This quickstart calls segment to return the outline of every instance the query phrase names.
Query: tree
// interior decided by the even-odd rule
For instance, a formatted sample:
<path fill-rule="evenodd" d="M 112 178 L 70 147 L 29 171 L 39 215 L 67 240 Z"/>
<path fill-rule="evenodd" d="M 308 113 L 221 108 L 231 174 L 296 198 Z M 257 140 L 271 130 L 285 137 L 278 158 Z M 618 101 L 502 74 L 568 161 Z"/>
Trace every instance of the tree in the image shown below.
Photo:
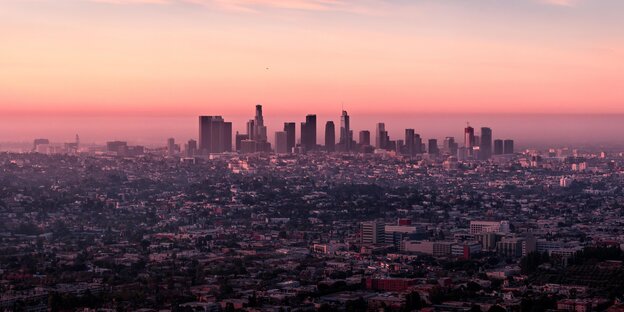
<path fill-rule="evenodd" d="M 494 305 L 487 311 L 490 312 L 506 312 L 506 309 L 505 309 L 499 305 Z"/>
<path fill-rule="evenodd" d="M 424 305 L 418 292 L 414 291 L 406 295 L 406 298 L 405 311 L 411 311 L 417 309 L 421 309 Z"/>

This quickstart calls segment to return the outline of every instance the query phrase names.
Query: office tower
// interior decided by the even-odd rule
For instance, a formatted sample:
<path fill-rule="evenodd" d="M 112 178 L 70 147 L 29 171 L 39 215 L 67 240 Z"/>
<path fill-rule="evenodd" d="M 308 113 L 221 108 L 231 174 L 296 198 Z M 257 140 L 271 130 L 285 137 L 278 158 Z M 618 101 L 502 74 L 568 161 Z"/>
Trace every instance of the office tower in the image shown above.
<path fill-rule="evenodd" d="M 316 115 L 311 114 L 306 116 L 306 120 L 307 128 L 309 132 L 308 138 L 309 138 L 308 146 L 310 147 L 310 150 L 315 150 L 317 145 L 317 119 Z"/>
<path fill-rule="evenodd" d="M 439 150 L 437 142 L 437 139 L 429 139 L 428 142 L 428 153 L 432 155 L 436 155 L 439 154 Z"/>
<path fill-rule="evenodd" d="M 301 143 L 305 150 L 308 151 L 315 150 L 317 142 L 316 137 L 316 115 L 311 114 L 306 116 L 306 121 L 301 124 Z"/>
<path fill-rule="evenodd" d="M 419 134 L 414 134 L 414 148 L 415 154 L 420 154 L 424 153 L 425 147 L 424 149 L 424 144 Z"/>
<path fill-rule="evenodd" d="M 267 128 L 264 124 L 262 105 L 256 105 L 255 110 L 255 115 L 254 119 L 247 122 L 247 136 L 246 140 L 242 135 L 237 135 L 237 149 L 239 149 L 241 153 L 266 152 L 271 152 L 271 146 L 267 139 Z M 229 127 L 230 137 L 231 135 L 231 123 Z M 249 147 L 252 143 L 256 146 L 253 148 Z M 242 143 L 245 141 L 249 141 L 250 142 Z M 231 148 L 231 141 L 230 143 L 230 150 Z"/>
<path fill-rule="evenodd" d="M 175 153 L 175 139 L 173 138 L 169 138 L 167 141 L 167 153 L 169 156 L 173 156 Z"/>
<path fill-rule="evenodd" d="M 194 157 L 197 153 L 197 141 L 190 139 L 187 144 L 186 147 L 186 156 L 189 157 Z"/>
<path fill-rule="evenodd" d="M 125 155 L 128 149 L 128 147 L 127 142 L 123 141 L 110 141 L 112 142 L 107 142 L 107 151 L 109 152 L 116 153 L 116 154 L 121 156 Z"/>
<path fill-rule="evenodd" d="M 385 225 L 383 222 L 373 221 L 361 222 L 362 239 L 362 243 L 377 244 L 384 243 L 385 237 Z"/>
<path fill-rule="evenodd" d="M 288 153 L 292 153 L 294 146 L 295 148 L 296 140 L 296 134 L 295 130 L 296 126 L 296 123 L 292 122 L 286 122 L 288 123 L 284 123 L 284 129 L 283 129 L 287 134 L 287 147 Z"/>
<path fill-rule="evenodd" d="M 277 131 L 279 132 L 275 132 L 275 152 L 278 154 L 287 154 L 288 152 L 287 132 L 283 131 Z"/>
<path fill-rule="evenodd" d="M 465 128 L 464 143 L 464 147 L 468 148 L 468 149 L 472 148 L 475 144 L 474 128 L 468 126 Z"/>
<path fill-rule="evenodd" d="M 238 152 L 242 151 L 241 150 L 241 142 L 244 140 L 249 140 L 249 135 L 247 134 L 240 134 L 237 130 L 235 138 L 235 150 Z"/>
<path fill-rule="evenodd" d="M 395 151 L 397 155 L 400 154 L 405 149 L 405 145 L 403 140 L 396 140 L 395 143 Z"/>
<path fill-rule="evenodd" d="M 230 122 L 225 122 L 223 123 L 222 142 L 222 146 L 223 152 L 232 152 L 232 123 Z"/>
<path fill-rule="evenodd" d="M 205 155 L 213 153 L 222 153 L 231 151 L 232 147 L 232 126 L 231 122 L 225 122 L 221 116 L 199 116 L 199 150 L 200 154 Z"/>
<path fill-rule="evenodd" d="M 455 141 L 454 137 L 446 137 L 444 141 L 444 145 L 443 147 L 445 151 L 451 155 L 456 155 L 457 153 L 458 145 Z"/>
<path fill-rule="evenodd" d="M 325 132 L 325 149 L 329 152 L 334 152 L 335 150 L 335 126 L 333 122 L 334 121 L 329 121 L 326 123 Z"/>
<path fill-rule="evenodd" d="M 415 133 L 414 129 L 405 129 L 405 141 L 404 139 L 405 144 L 406 154 L 410 156 L 414 156 L 416 154 L 415 143 Z"/>
<path fill-rule="evenodd" d="M 341 119 L 340 136 L 339 143 L 341 147 L 341 151 L 347 151 L 345 152 L 351 151 L 352 147 L 352 140 L 353 142 L 352 133 L 350 127 L 350 118 L 346 111 L 342 111 Z"/>
<path fill-rule="evenodd" d="M 307 126 L 306 122 L 301 122 L 300 125 L 300 146 L 303 150 L 304 152 L 306 149 L 307 141 L 309 140 L 308 137 L 308 133 Z"/>
<path fill-rule="evenodd" d="M 481 130 L 480 147 L 480 151 L 481 159 L 486 160 L 490 158 L 492 154 L 492 132 L 491 128 L 486 127 L 482 127 Z"/>
<path fill-rule="evenodd" d="M 80 139 L 78 134 L 76 134 L 75 137 L 75 143 L 77 148 L 81 147 L 80 146 Z"/>
<path fill-rule="evenodd" d="M 240 153 L 246 154 L 253 153 L 257 152 L 257 145 L 255 140 L 251 140 L 247 139 L 248 140 L 242 140 L 241 143 L 241 148 Z"/>
<path fill-rule="evenodd" d="M 253 120 L 249 120 L 247 123 L 247 136 L 249 140 L 254 140 L 255 138 L 255 121 Z"/>
<path fill-rule="evenodd" d="M 463 146 L 459 147 L 458 145 L 457 154 L 456 156 L 458 161 L 463 161 L 467 159 L 468 155 L 468 149 L 465 147 Z"/>
<path fill-rule="evenodd" d="M 252 139 L 257 141 L 258 142 L 266 142 L 268 137 L 267 136 L 267 129 L 264 123 L 262 111 L 262 105 L 256 105 L 256 114 L 254 120 L 254 135 Z"/>
<path fill-rule="evenodd" d="M 514 152 L 514 141 L 509 139 L 505 140 L 504 140 L 503 144 L 504 146 L 503 153 L 506 154 L 513 154 Z"/>
<path fill-rule="evenodd" d="M 33 147 L 33 151 L 36 151 L 39 145 L 49 145 L 49 143 L 50 143 L 48 139 L 35 139 L 34 142 Z"/>
<path fill-rule="evenodd" d="M 494 155 L 502 155 L 504 151 L 503 140 L 497 139 L 498 140 L 494 140 Z"/>
<path fill-rule="evenodd" d="M 359 132 L 359 144 L 363 146 L 369 146 L 370 144 L 370 131 L 366 130 L 363 130 Z"/>
<path fill-rule="evenodd" d="M 381 149 L 387 149 L 389 144 L 389 137 L 387 132 L 385 129 L 385 124 L 383 123 L 378 123 L 376 127 L 376 148 Z"/>

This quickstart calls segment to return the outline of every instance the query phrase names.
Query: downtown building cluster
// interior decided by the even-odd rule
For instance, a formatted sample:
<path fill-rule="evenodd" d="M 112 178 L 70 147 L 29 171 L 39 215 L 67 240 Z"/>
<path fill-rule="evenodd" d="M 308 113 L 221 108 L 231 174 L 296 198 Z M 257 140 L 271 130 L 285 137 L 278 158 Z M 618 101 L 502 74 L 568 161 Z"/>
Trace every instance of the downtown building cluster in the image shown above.
<path fill-rule="evenodd" d="M 193 139 L 187 143 L 184 154 L 189 157 L 230 152 L 236 152 L 246 154 L 260 152 L 273 152 L 280 154 L 315 152 L 368 153 L 393 153 L 410 157 L 427 154 L 433 157 L 443 154 L 461 160 L 487 160 L 494 156 L 514 154 L 514 140 L 493 139 L 492 129 L 485 127 L 481 128 L 480 135 L 475 134 L 475 129 L 467 125 L 463 142 L 457 142 L 454 137 L 446 137 L 441 146 L 437 139 L 423 139 L 413 128 L 405 129 L 404 139 L 391 139 L 384 123 L 378 123 L 372 136 L 369 130 L 359 131 L 356 142 L 351 125 L 350 116 L 343 109 L 340 119 L 340 127 L 336 138 L 336 126 L 333 121 L 327 121 L 324 128 L 324 140 L 321 145 L 317 137 L 317 115 L 311 114 L 306 116 L 299 129 L 299 140 L 297 140 L 296 122 L 284 122 L 283 130 L 274 132 L 273 148 L 269 141 L 261 104 L 257 105 L 255 117 L 247 122 L 246 133 L 236 133 L 234 137 L 234 145 L 232 145 L 232 123 L 225 122 L 222 116 L 199 116 L 199 146 Z M 168 140 L 168 151 L 172 154 L 181 148 L 176 149 L 173 139 Z"/>

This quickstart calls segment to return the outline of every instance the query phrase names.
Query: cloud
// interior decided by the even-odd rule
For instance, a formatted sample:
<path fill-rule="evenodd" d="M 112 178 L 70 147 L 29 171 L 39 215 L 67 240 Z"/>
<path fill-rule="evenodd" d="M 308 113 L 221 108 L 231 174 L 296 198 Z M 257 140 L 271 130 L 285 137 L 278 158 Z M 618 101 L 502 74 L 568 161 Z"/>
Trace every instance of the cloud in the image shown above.
<path fill-rule="evenodd" d="M 194 5 L 224 9 L 228 10 L 254 12 L 263 9 L 278 9 L 308 11 L 339 11 L 357 13 L 364 13 L 368 11 L 366 1 L 328 0 L 87 0 L 85 1 L 112 4 L 126 4 L 130 5 L 137 4 L 153 4 L 170 5 L 179 4 Z"/>
<path fill-rule="evenodd" d="M 574 0 L 540 0 L 544 3 L 552 5 L 561 6 L 571 6 L 575 5 L 576 1 Z"/>

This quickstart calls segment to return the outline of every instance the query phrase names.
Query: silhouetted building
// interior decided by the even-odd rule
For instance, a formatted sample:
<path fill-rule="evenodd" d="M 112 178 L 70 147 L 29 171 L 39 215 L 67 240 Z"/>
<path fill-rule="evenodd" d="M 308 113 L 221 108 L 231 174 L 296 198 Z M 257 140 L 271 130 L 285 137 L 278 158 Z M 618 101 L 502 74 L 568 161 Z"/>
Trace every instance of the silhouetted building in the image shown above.
<path fill-rule="evenodd" d="M 167 141 L 167 153 L 170 157 L 171 156 L 175 155 L 176 151 L 175 139 L 173 138 L 169 138 Z"/>
<path fill-rule="evenodd" d="M 256 141 L 254 140 L 250 140 L 246 139 L 248 140 L 242 140 L 241 143 L 241 148 L 240 153 L 247 154 L 251 153 L 255 153 L 257 151 L 256 147 Z"/>
<path fill-rule="evenodd" d="M 288 152 L 287 136 L 287 132 L 283 131 L 277 131 L 279 132 L 275 132 L 275 152 L 278 154 L 287 154 Z"/>
<path fill-rule="evenodd" d="M 484 160 L 486 160 L 490 158 L 492 154 L 492 132 L 491 128 L 486 127 L 482 127 L 481 130 L 480 145 L 480 158 Z"/>
<path fill-rule="evenodd" d="M 405 129 L 405 141 L 404 139 L 405 145 L 406 154 L 410 156 L 414 156 L 416 154 L 415 141 L 415 133 L 414 129 Z"/>
<path fill-rule="evenodd" d="M 514 152 L 514 141 L 509 139 L 505 140 L 504 141 L 504 154 L 513 154 Z"/>
<path fill-rule="evenodd" d="M 311 151 L 316 149 L 317 140 L 316 139 L 316 134 L 317 130 L 316 123 L 316 115 L 311 114 L 306 116 L 306 121 L 301 124 L 301 143 L 306 151 Z"/>
<path fill-rule="evenodd" d="M 341 117 L 340 138 L 339 143 L 340 147 L 340 151 L 347 152 L 352 150 L 353 146 L 353 137 L 352 132 L 350 128 L 350 118 L 346 111 L 343 110 Z"/>
<path fill-rule="evenodd" d="M 189 157 L 193 157 L 197 155 L 197 141 L 191 139 L 187 142 L 185 152 L 186 150 L 186 156 Z"/>
<path fill-rule="evenodd" d="M 255 121 L 252 119 L 247 122 L 247 135 L 249 140 L 254 140 L 255 136 Z"/>
<path fill-rule="evenodd" d="M 503 140 L 497 139 L 498 140 L 494 140 L 494 155 L 502 155 L 504 152 Z"/>
<path fill-rule="evenodd" d="M 48 139 L 44 139 L 40 138 L 41 139 L 35 139 L 34 142 L 33 147 L 33 151 L 37 151 L 38 146 L 41 145 L 49 145 L 50 143 Z"/>
<path fill-rule="evenodd" d="M 370 131 L 366 130 L 363 130 L 359 132 L 359 144 L 362 146 L 369 146 L 370 144 Z"/>
<path fill-rule="evenodd" d="M 109 141 L 111 142 L 107 142 L 107 151 L 112 153 L 116 153 L 116 154 L 121 156 L 126 155 L 128 148 L 127 142 L 123 141 Z"/>
<path fill-rule="evenodd" d="M 206 154 L 229 152 L 232 150 L 232 122 L 225 122 L 221 116 L 199 116 L 199 150 L 202 155 L 208 155 Z"/>
<path fill-rule="evenodd" d="M 437 142 L 437 139 L 429 139 L 428 142 L 428 153 L 434 155 L 435 155 L 439 154 L 439 150 Z"/>
<path fill-rule="evenodd" d="M 456 155 L 457 153 L 458 145 L 455 141 L 454 137 L 446 137 L 444 141 L 444 143 L 443 147 L 445 151 L 451 155 Z"/>
<path fill-rule="evenodd" d="M 476 145 L 475 144 L 474 128 L 473 128 L 469 126 L 465 128 L 464 143 L 464 147 L 468 148 L 469 149 Z"/>
<path fill-rule="evenodd" d="M 268 137 L 267 136 L 267 129 L 264 123 L 262 109 L 262 105 L 256 105 L 256 113 L 253 126 L 254 126 L 254 136 L 249 137 L 258 142 L 266 142 Z"/>
<path fill-rule="evenodd" d="M 330 152 L 334 152 L 335 150 L 335 126 L 333 122 L 334 121 L 329 121 L 326 123 L 325 132 L 325 147 L 326 151 Z"/>
<path fill-rule="evenodd" d="M 296 142 L 296 132 L 295 127 L 296 129 L 296 123 L 292 122 L 286 122 L 288 123 L 284 123 L 284 129 L 283 129 L 287 134 L 287 147 L 288 153 L 292 153 L 294 146 L 295 148 Z"/>
<path fill-rule="evenodd" d="M 417 134 L 414 134 L 414 146 L 415 154 L 420 154 L 424 153 L 425 150 L 423 141 L 419 134 L 415 133 Z"/>
<path fill-rule="evenodd" d="M 271 146 L 267 139 L 267 128 L 264 124 L 262 105 L 256 105 L 255 110 L 255 115 L 254 119 L 247 122 L 247 141 L 253 141 L 255 145 L 254 149 L 250 148 L 251 143 L 249 142 L 245 143 L 245 147 L 243 149 L 243 141 L 245 141 L 242 136 L 238 137 L 237 142 L 238 145 L 238 139 L 240 139 L 240 152 L 244 153 L 263 152 L 271 152 Z"/>
<path fill-rule="evenodd" d="M 249 140 L 249 135 L 247 134 L 241 134 L 237 132 L 235 138 L 235 148 L 237 152 L 241 152 L 241 142 L 244 140 Z"/>
<path fill-rule="evenodd" d="M 388 133 L 385 129 L 385 124 L 383 123 L 378 123 L 376 127 L 376 148 L 381 149 L 388 149 L 389 147 L 389 138 Z"/>

